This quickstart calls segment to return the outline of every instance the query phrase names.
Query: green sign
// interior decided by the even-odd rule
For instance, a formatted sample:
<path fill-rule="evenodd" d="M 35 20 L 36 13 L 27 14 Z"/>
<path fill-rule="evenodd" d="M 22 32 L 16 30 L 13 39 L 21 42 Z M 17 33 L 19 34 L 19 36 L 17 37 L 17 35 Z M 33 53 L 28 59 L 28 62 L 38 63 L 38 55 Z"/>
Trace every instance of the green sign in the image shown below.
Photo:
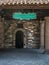
<path fill-rule="evenodd" d="M 37 18 L 36 13 L 22 13 L 18 12 L 20 13 L 16 12 L 14 13 L 13 14 L 13 19 L 25 20 L 36 19 Z"/>

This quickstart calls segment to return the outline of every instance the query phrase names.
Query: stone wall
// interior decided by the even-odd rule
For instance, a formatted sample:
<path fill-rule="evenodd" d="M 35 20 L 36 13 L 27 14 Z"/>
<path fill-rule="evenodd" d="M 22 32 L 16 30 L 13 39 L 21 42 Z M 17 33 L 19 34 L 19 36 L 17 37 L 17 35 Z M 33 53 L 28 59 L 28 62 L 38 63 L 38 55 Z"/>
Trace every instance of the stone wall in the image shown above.
<path fill-rule="evenodd" d="M 17 28 L 17 22 L 18 22 L 20 21 L 8 20 L 4 20 L 4 18 L 1 20 L 0 18 L 1 23 L 0 21 L 0 29 L 1 27 L 0 32 L 1 32 L 0 37 L 1 42 L 0 43 L 0 48 L 2 45 L 2 48 L 7 48 L 11 47 L 9 48 L 13 47 L 11 48 L 15 47 L 15 40 L 16 32 L 19 30 L 23 31 L 24 35 L 24 48 L 38 48 L 39 44 L 40 45 L 39 41 L 40 37 L 39 36 L 40 33 L 39 30 L 40 32 L 39 28 L 40 30 L 38 21 L 34 21 L 26 22 L 28 21 L 24 22 L 23 23 L 23 28 Z M 2 40 L 1 41 L 1 39 L 2 39 Z"/>
<path fill-rule="evenodd" d="M 35 23 L 33 24 L 31 21 L 30 23 L 25 23 L 23 26 L 25 27 L 21 30 L 24 31 L 24 34 L 25 36 L 24 36 L 25 41 L 24 42 L 26 43 L 24 44 L 25 46 L 24 47 L 26 48 L 27 47 L 28 48 L 29 47 L 29 48 L 37 48 L 38 45 L 37 43 L 38 43 L 38 41 L 36 41 L 38 39 L 39 40 L 39 37 L 36 38 L 35 34 L 38 34 L 39 35 L 40 34 L 40 40 L 42 41 L 40 42 L 41 44 L 39 44 L 41 48 L 44 48 L 44 45 L 45 45 L 45 51 L 47 52 L 47 51 L 49 51 L 49 17 L 45 17 L 45 21 L 43 21 L 40 23 L 40 26 L 41 28 L 39 28 L 39 24 L 37 23 L 36 24 Z M 5 19 L 0 17 L 0 48 L 9 48 L 9 47 L 15 47 L 15 34 L 18 28 L 17 28 L 17 22 L 16 21 L 13 21 L 11 20 L 9 21 L 9 20 L 4 20 Z M 39 30 L 40 29 L 40 32 L 37 31 L 37 29 Z M 45 38 L 44 38 L 44 33 L 45 33 Z M 44 28 L 43 26 L 45 26 Z M 46 42 L 44 43 L 44 41 Z M 45 31 L 44 31 L 45 28 Z M 44 25 L 44 24 L 46 24 Z M 28 40 L 28 39 L 30 39 Z M 35 22 L 35 21 L 34 21 Z M 39 29 L 38 29 L 39 28 Z M 37 32 L 38 32 L 38 33 Z M 35 40 L 35 41 L 34 41 Z M 34 44 L 35 43 L 35 44 Z"/>
<path fill-rule="evenodd" d="M 39 28 L 38 30 L 39 26 L 38 21 L 35 21 L 31 22 L 33 21 L 29 22 L 24 22 L 23 24 L 23 28 L 22 29 L 20 28 L 21 29 L 17 28 L 17 21 L 10 20 L 12 21 L 8 20 L 5 20 L 4 23 L 5 34 L 5 38 L 4 43 L 5 41 L 4 45 L 6 48 L 11 47 L 15 47 L 15 35 L 18 30 L 19 30 L 23 31 L 24 35 L 24 47 L 27 48 L 25 47 L 29 48 L 33 48 L 31 47 L 36 48 L 37 48 L 39 44 L 39 41 L 38 43 L 39 40 L 39 36 L 38 38 L 39 34 Z M 19 21 L 18 20 L 18 22 L 19 22 Z M 38 41 L 37 42 L 37 40 L 38 40 Z"/>

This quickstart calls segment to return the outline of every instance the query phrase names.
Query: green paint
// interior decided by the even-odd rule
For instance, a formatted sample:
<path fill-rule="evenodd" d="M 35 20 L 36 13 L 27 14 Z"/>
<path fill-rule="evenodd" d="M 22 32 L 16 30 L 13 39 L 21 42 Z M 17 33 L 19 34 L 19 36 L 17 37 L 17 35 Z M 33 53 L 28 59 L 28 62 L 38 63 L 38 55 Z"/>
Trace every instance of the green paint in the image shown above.
<path fill-rule="evenodd" d="M 14 14 L 13 12 L 13 19 L 25 20 L 36 19 L 37 18 L 36 13 L 22 13 L 18 12 L 20 13 L 15 12 Z"/>

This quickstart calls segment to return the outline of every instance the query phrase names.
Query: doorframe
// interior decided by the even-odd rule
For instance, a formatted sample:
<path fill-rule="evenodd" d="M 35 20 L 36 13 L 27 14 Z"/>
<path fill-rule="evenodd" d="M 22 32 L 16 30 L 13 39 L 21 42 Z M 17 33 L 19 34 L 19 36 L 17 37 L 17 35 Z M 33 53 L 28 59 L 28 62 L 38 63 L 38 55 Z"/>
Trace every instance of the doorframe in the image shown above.
<path fill-rule="evenodd" d="M 19 28 L 14 31 L 13 40 L 14 48 L 15 46 L 15 36 L 18 31 L 22 31 L 24 34 L 24 42 L 23 47 L 24 49 L 24 45 L 25 45 L 27 41 L 25 41 L 26 39 L 26 34 L 24 29 L 20 28 Z"/>

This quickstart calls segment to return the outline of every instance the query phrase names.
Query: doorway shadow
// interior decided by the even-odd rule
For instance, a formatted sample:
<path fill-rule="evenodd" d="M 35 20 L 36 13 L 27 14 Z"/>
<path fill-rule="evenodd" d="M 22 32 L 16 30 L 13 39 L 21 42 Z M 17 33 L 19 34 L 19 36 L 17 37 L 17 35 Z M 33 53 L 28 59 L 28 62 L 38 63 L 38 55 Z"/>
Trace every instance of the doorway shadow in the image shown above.
<path fill-rule="evenodd" d="M 16 34 L 15 38 L 16 36 L 15 41 L 15 47 L 18 48 L 23 48 L 24 40 L 24 33 L 23 32 L 19 30 L 19 31 L 16 32 Z"/>

